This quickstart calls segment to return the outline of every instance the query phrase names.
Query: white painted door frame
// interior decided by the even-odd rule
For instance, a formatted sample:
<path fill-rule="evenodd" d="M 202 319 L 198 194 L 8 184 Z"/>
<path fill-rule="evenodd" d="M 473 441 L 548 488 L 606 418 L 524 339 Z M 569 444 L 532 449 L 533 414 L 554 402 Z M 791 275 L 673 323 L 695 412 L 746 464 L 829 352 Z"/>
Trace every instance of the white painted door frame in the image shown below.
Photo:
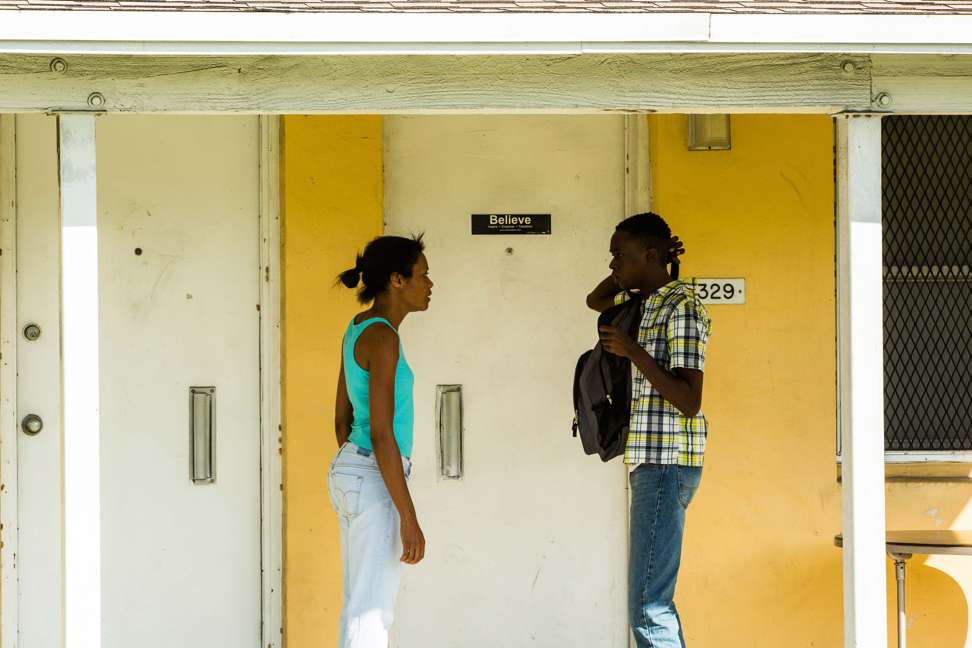
<path fill-rule="evenodd" d="M 281 343 L 280 277 L 279 146 L 280 130 L 278 117 L 260 117 L 260 266 L 257 270 L 261 278 L 260 358 L 261 374 L 261 470 L 262 646 L 282 648 L 282 495 L 280 353 Z M 18 482 L 17 447 L 20 437 L 17 406 L 17 342 L 18 338 L 16 264 L 16 123 L 14 115 L 0 115 L 0 287 L 0 450 L 0 468 L 3 472 L 0 493 L 0 525 L 2 579 L 0 583 L 0 648 L 15 648 L 18 644 Z M 93 186 L 93 177 L 87 180 Z"/>
<path fill-rule="evenodd" d="M 637 213 L 647 212 L 651 210 L 652 192 L 650 169 L 650 133 L 647 121 L 647 115 L 638 114 L 624 116 L 624 212 L 620 218 L 625 218 Z M 628 477 L 629 473 L 628 466 L 622 465 L 621 474 L 625 496 L 625 521 L 626 525 L 625 540 L 625 555 L 630 558 L 631 491 Z M 626 628 L 627 643 L 628 648 L 635 648 L 634 635 Z M 624 586 L 627 601 L 627 580 Z"/>
<path fill-rule="evenodd" d="M 62 491 L 64 532 L 61 550 L 64 556 L 64 614 L 65 642 L 72 645 L 101 646 L 101 598 L 88 595 L 93 587 L 100 592 L 101 565 L 100 464 L 100 361 L 98 251 L 99 246 L 95 126 L 95 115 L 63 115 L 58 117 L 58 171 L 60 226 L 60 367 L 62 398 L 61 440 L 63 449 Z"/>
<path fill-rule="evenodd" d="M 839 425 L 842 453 L 842 491 L 844 648 L 884 648 L 887 644 L 885 548 L 885 521 L 882 249 L 881 120 L 879 115 L 852 115 L 837 117 L 838 191 L 838 337 Z"/>
<path fill-rule="evenodd" d="M 14 115 L 0 115 L 0 485 L 0 594 L 0 644 L 5 648 L 16 648 L 19 594 L 17 564 L 18 542 L 18 516 L 17 447 L 19 428 L 17 420 L 17 299 L 16 218 L 16 134 Z"/>
<path fill-rule="evenodd" d="M 281 361 L 282 346 L 281 325 L 281 295 L 282 285 L 280 195 L 281 118 L 277 116 L 260 116 L 260 244 L 261 309 L 260 326 L 261 436 L 261 541 L 262 567 L 261 576 L 263 601 L 262 644 L 265 648 L 283 648 L 282 572 L 283 566 L 283 479 L 282 456 Z"/>

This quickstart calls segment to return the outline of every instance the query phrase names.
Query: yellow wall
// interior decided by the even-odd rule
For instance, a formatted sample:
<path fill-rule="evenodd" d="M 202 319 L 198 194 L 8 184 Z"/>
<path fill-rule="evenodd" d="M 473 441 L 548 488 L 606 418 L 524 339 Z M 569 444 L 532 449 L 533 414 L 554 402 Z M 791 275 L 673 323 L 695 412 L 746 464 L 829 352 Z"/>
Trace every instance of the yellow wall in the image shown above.
<path fill-rule="evenodd" d="M 712 424 L 702 488 L 689 513 L 683 568 L 677 598 L 690 642 L 698 646 L 831 647 L 842 645 L 841 555 L 831 542 L 841 523 L 840 490 L 835 478 L 835 372 L 833 134 L 831 120 L 823 116 L 733 116 L 731 152 L 688 152 L 685 145 L 686 116 L 650 117 L 654 208 L 667 219 L 689 248 L 682 267 L 687 276 L 746 277 L 747 303 L 743 306 L 713 306 L 714 331 L 706 374 L 704 409 Z M 916 558 L 909 563 L 909 645 L 914 648 L 969 647 L 966 592 L 972 592 L 972 562 L 964 558 Z M 972 527 L 972 512 L 964 511 L 971 491 L 968 483 L 889 483 L 887 490 L 888 529 Z M 893 573 L 888 563 L 889 645 L 895 642 Z"/>
<path fill-rule="evenodd" d="M 354 254 L 382 230 L 382 126 L 380 117 L 321 117 L 287 116 L 283 125 L 282 197 L 284 274 L 284 359 L 285 639 L 289 648 L 317 648 L 336 644 L 341 592 L 340 553 L 336 521 L 329 505 L 326 488 L 327 465 L 336 448 L 333 427 L 333 404 L 340 359 L 339 342 L 349 319 L 358 309 L 351 290 L 333 286 L 338 273 L 354 264 Z"/>
<path fill-rule="evenodd" d="M 835 478 L 835 354 L 832 123 L 826 116 L 734 116 L 733 147 L 730 152 L 687 152 L 684 116 L 652 116 L 650 122 L 654 207 L 687 243 L 684 275 L 747 278 L 747 305 L 712 307 L 714 331 L 707 371 L 705 404 L 712 431 L 702 487 L 690 510 L 678 601 L 690 644 L 701 647 L 832 648 L 842 645 L 841 554 L 831 543 L 841 521 L 840 490 Z M 285 396 L 285 630 L 290 648 L 333 644 L 341 591 L 336 526 L 326 498 L 326 466 L 334 447 L 331 420 L 340 335 L 356 306 L 349 291 L 332 287 L 334 276 L 353 261 L 353 253 L 382 229 L 382 120 L 374 117 L 287 117 L 284 124 Z M 972 592 L 972 559 L 916 557 L 909 565 L 909 645 L 915 648 L 970 647 L 967 594 Z M 969 484 L 919 481 L 888 485 L 888 528 L 972 528 Z M 894 604 L 893 578 L 889 569 L 888 608 Z"/>
<path fill-rule="evenodd" d="M 731 152 L 688 152 L 685 115 L 650 117 L 653 209 L 665 217 L 688 248 L 682 264 L 684 276 L 745 277 L 747 294 L 745 306 L 711 306 L 713 325 L 703 407 L 712 425 L 702 486 L 689 512 L 683 565 L 677 598 L 689 642 L 699 646 L 826 647 L 841 645 L 840 553 L 831 543 L 840 523 L 839 491 L 834 479 L 835 399 L 832 124 L 825 116 L 733 116 Z"/>

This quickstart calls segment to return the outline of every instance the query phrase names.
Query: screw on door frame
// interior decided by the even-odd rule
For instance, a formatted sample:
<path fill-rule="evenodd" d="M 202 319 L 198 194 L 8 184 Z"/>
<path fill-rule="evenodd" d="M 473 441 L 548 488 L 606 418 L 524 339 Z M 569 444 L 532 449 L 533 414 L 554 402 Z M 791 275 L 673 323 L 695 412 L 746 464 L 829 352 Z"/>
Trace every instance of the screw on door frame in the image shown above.
<path fill-rule="evenodd" d="M 24 337 L 29 341 L 34 341 L 40 338 L 41 332 L 41 328 L 35 323 L 29 323 L 24 327 L 23 332 Z"/>
<path fill-rule="evenodd" d="M 35 436 L 41 432 L 44 426 L 41 417 L 35 414 L 28 414 L 21 420 L 21 428 L 23 432 L 29 436 Z"/>

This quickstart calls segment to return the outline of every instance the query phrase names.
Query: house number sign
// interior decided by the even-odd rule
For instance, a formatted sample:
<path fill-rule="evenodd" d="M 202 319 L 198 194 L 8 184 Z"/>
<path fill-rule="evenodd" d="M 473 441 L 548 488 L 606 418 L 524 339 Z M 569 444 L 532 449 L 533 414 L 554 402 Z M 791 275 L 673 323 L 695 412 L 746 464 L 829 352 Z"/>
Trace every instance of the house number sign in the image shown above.
<path fill-rule="evenodd" d="M 692 280 L 695 287 L 696 294 L 704 304 L 725 304 L 730 305 L 745 304 L 745 278 L 696 278 Z"/>

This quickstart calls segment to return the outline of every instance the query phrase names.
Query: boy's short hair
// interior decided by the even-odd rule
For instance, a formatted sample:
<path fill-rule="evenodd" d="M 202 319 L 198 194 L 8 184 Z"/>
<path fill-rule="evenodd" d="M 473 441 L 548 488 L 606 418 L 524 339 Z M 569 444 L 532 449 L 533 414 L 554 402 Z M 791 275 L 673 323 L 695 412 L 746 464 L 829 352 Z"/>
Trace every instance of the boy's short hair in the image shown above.
<path fill-rule="evenodd" d="M 663 264 L 667 264 L 669 260 L 669 251 L 672 234 L 670 228 L 661 216 L 653 212 L 646 212 L 633 215 L 620 222 L 616 227 L 616 231 L 622 231 L 642 241 L 646 246 L 656 250 L 659 258 Z"/>

